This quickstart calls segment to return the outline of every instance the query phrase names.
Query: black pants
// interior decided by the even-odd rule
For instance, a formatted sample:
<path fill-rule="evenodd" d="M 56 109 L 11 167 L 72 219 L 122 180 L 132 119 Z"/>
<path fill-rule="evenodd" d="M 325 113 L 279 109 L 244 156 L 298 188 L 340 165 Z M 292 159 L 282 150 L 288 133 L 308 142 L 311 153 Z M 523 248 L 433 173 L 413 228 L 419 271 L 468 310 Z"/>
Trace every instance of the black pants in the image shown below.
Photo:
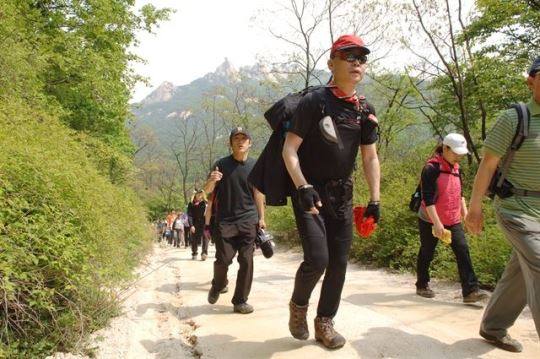
<path fill-rule="evenodd" d="M 349 252 L 352 240 L 352 202 L 345 203 L 344 218 L 340 219 L 335 219 L 323 205 L 318 216 L 307 213 L 300 208 L 297 199 L 293 195 L 292 200 L 297 227 L 301 238 L 304 255 L 304 260 L 298 269 L 296 274 L 292 300 L 296 305 L 304 305 L 308 304 L 312 292 L 320 277 L 324 274 L 317 311 L 317 316 L 334 318 L 338 310 L 345 278 Z"/>
<path fill-rule="evenodd" d="M 479 287 L 477 278 L 474 272 L 467 242 L 465 236 L 462 224 L 459 223 L 451 226 L 445 226 L 445 228 L 451 231 L 451 235 L 452 241 L 450 245 L 454 253 L 457 263 L 458 270 L 461 283 L 463 297 L 478 289 Z M 432 224 L 420 219 L 418 223 L 420 235 L 421 244 L 417 260 L 417 277 L 416 288 L 426 288 L 430 280 L 429 271 L 430 264 L 433 259 L 436 247 L 439 241 L 432 233 Z"/>
<path fill-rule="evenodd" d="M 191 233 L 191 241 L 192 255 L 195 256 L 198 254 L 198 248 L 201 244 L 202 242 L 201 254 L 203 254 L 207 255 L 208 253 L 208 243 L 209 239 L 205 236 L 204 235 L 204 224 L 200 225 L 195 226 L 195 233 Z"/>
<path fill-rule="evenodd" d="M 185 246 L 186 248 L 191 245 L 191 236 L 190 227 L 188 226 L 184 226 L 185 244 Z"/>
<path fill-rule="evenodd" d="M 238 254 L 237 259 L 239 266 L 234 294 L 231 302 L 236 305 L 247 302 L 253 279 L 253 262 L 254 244 L 256 233 L 256 224 L 244 223 L 238 224 L 218 224 L 215 238 L 216 254 L 216 259 L 214 263 L 214 274 L 212 282 L 213 289 L 220 292 L 228 283 L 227 275 L 229 266 L 232 262 L 237 252 Z"/>

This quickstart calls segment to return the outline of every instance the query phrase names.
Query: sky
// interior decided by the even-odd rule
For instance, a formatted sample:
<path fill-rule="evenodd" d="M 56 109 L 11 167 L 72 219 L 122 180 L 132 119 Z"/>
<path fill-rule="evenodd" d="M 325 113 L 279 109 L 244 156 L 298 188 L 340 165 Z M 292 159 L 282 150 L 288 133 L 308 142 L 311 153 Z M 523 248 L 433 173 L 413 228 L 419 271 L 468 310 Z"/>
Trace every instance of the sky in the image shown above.
<path fill-rule="evenodd" d="M 137 64 L 132 65 L 136 72 L 149 78 L 151 88 L 139 83 L 132 94 L 132 101 L 139 102 L 164 81 L 172 82 L 175 86 L 184 85 L 216 69 L 227 58 L 236 68 L 256 64 L 256 55 L 268 50 L 271 35 L 250 20 L 258 10 L 273 2 L 268 0 L 137 0 L 135 5 L 139 7 L 147 3 L 151 3 L 158 8 L 168 7 L 177 10 L 170 17 L 170 21 L 162 22 L 153 34 L 138 33 L 139 46 L 132 51 L 147 61 L 147 65 Z"/>
<path fill-rule="evenodd" d="M 278 40 L 271 35 L 267 26 L 252 20 L 259 10 L 278 7 L 279 0 L 136 0 L 136 9 L 150 2 L 157 8 L 167 7 L 176 10 L 167 21 L 162 22 L 152 35 L 145 32 L 138 33 L 139 47 L 131 49 L 134 53 L 146 60 L 147 64 L 132 63 L 133 69 L 139 74 L 147 77 L 150 83 L 149 87 L 141 83 L 134 88 L 132 95 L 132 102 L 139 102 L 163 82 L 168 81 L 177 86 L 184 85 L 213 71 L 227 58 L 235 68 L 255 64 L 257 55 L 277 55 L 290 50 L 285 42 Z M 384 60 L 388 67 L 403 67 L 411 56 L 393 47 Z M 266 21 L 270 21 L 274 32 L 283 33 L 287 22 L 280 18 L 273 19 L 266 11 Z M 470 8 L 474 0 L 463 0 L 464 8 Z"/>

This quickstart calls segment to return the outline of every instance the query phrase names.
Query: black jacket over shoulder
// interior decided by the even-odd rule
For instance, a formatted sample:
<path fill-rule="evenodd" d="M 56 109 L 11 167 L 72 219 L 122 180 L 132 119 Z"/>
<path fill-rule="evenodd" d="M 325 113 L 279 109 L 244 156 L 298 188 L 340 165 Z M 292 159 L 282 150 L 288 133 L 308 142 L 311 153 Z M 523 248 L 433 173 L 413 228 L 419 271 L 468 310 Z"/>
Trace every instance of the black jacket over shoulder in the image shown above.
<path fill-rule="evenodd" d="M 272 206 L 283 206 L 287 204 L 287 196 L 290 195 L 291 190 L 294 186 L 287 171 L 282 155 L 282 151 L 284 142 L 284 134 L 280 131 L 274 131 L 271 136 L 263 151 L 256 162 L 248 177 L 248 181 L 256 188 L 265 195 L 266 204 Z"/>

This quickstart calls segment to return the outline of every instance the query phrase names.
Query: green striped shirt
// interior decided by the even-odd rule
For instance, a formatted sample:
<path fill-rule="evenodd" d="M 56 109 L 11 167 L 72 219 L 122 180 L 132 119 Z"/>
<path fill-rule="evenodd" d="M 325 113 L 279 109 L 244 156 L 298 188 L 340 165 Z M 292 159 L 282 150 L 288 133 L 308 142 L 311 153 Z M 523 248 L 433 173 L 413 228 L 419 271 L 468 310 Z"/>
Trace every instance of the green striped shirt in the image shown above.
<path fill-rule="evenodd" d="M 508 170 L 507 179 L 517 188 L 536 191 L 540 191 L 540 138 L 535 139 L 525 139 L 521 147 L 516 152 Z M 484 144 L 485 150 L 501 158 L 501 164 L 516 132 L 518 121 L 516 109 L 509 109 L 499 113 L 497 120 L 487 137 Z M 524 197 L 520 196 L 513 196 L 506 199 L 497 198 L 495 202 L 495 207 L 498 211 L 515 215 L 520 216 L 530 217 L 536 220 L 540 219 L 540 198 L 528 196 Z M 531 114 L 529 129 L 530 134 L 540 133 L 540 105 L 533 98 L 527 105 Z"/>

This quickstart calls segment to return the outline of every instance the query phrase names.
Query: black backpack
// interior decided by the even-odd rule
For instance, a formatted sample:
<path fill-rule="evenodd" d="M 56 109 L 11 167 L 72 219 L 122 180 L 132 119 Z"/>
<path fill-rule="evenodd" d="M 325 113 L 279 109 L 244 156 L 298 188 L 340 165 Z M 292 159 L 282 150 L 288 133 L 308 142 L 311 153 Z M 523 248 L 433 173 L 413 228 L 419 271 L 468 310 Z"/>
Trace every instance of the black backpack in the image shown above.
<path fill-rule="evenodd" d="M 291 121 L 296 110 L 302 98 L 307 94 L 325 87 L 325 85 L 320 85 L 318 86 L 310 86 L 300 91 L 288 94 L 273 104 L 264 114 L 265 119 L 266 119 L 273 131 L 280 131 L 285 134 L 291 126 Z M 324 117 L 326 102 L 322 107 L 322 113 Z"/>
<path fill-rule="evenodd" d="M 320 86 L 310 86 L 300 91 L 288 94 L 273 104 L 264 114 L 265 119 L 266 119 L 273 131 L 266 145 L 254 166 L 248 177 L 249 182 L 262 193 L 266 196 L 266 204 L 270 206 L 282 206 L 287 204 L 287 197 L 294 187 L 287 171 L 281 154 L 287 131 L 291 128 L 291 122 L 298 106 L 304 96 L 315 91 L 323 91 L 326 86 L 321 84 Z M 321 96 L 321 119 L 326 114 L 327 108 L 327 96 Z"/>

